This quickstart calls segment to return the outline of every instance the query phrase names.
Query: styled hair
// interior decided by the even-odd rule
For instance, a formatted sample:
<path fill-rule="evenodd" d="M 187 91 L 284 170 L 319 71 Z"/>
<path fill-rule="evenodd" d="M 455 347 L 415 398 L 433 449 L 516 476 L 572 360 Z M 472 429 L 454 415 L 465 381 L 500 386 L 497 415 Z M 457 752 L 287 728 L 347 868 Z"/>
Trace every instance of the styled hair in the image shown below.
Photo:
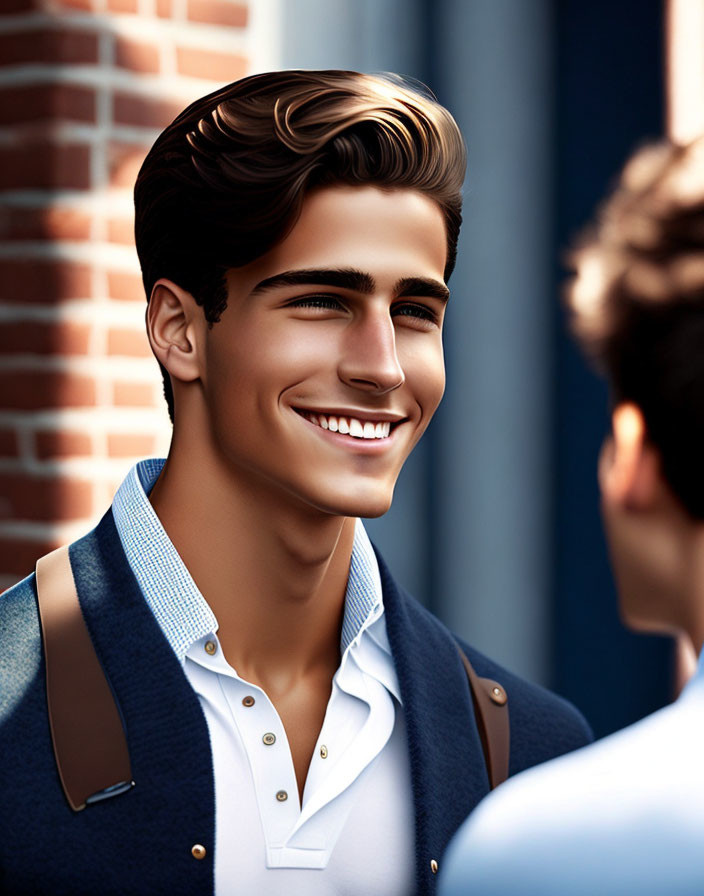
<path fill-rule="evenodd" d="M 466 156 L 463 139 L 453 118 L 422 85 L 411 85 L 395 75 L 378 76 L 346 71 L 291 71 L 260 74 L 239 80 L 191 104 L 159 136 L 142 165 L 135 187 L 135 236 L 148 301 L 157 279 L 167 277 L 192 294 L 211 325 L 218 321 L 227 304 L 226 271 L 252 262 L 284 239 L 298 221 L 307 192 L 332 184 L 365 185 L 419 190 L 437 202 L 444 214 L 447 238 L 446 280 L 454 268 L 461 217 L 461 192 Z M 173 420 L 173 396 L 168 373 L 162 368 L 169 412 Z"/>
<path fill-rule="evenodd" d="M 643 412 L 648 439 L 660 452 L 663 472 L 674 494 L 695 519 L 704 519 L 704 478 L 701 467 L 704 454 L 704 137 L 684 147 L 664 142 L 641 149 L 627 164 L 616 189 L 601 209 L 597 225 L 581 242 L 570 258 L 576 273 L 566 295 L 575 334 L 588 355 L 609 380 L 614 404 L 626 401 L 634 402 Z"/>

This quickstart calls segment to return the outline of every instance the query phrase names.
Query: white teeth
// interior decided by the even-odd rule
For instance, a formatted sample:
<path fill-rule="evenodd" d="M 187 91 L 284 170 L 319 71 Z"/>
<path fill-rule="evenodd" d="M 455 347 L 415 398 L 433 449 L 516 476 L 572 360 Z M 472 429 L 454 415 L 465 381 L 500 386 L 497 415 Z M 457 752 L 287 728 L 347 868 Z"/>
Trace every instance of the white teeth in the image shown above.
<path fill-rule="evenodd" d="M 364 428 L 359 420 L 351 418 L 349 424 L 349 434 L 354 437 L 360 438 L 364 438 Z"/>
<path fill-rule="evenodd" d="M 317 414 L 306 411 L 303 414 L 307 420 L 325 430 L 336 432 L 360 439 L 381 439 L 390 437 L 391 423 L 387 421 L 380 422 L 362 421 L 355 418 L 331 415 Z"/>

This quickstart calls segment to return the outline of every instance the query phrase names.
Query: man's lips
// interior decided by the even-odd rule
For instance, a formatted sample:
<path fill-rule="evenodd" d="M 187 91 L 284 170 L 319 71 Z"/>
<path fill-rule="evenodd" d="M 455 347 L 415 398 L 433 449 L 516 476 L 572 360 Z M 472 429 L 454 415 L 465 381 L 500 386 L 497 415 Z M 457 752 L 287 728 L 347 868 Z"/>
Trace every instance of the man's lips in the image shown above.
<path fill-rule="evenodd" d="M 310 422 L 324 430 L 349 436 L 356 439 L 369 441 L 387 439 L 396 425 L 403 421 L 404 417 L 386 412 L 334 411 L 321 412 L 300 408 L 295 408 L 296 412 Z"/>

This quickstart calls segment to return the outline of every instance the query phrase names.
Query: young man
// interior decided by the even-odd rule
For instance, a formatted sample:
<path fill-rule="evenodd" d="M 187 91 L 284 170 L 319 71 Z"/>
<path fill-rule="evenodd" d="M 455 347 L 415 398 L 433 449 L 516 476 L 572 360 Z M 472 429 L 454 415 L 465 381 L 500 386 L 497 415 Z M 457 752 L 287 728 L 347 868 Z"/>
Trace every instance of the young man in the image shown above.
<path fill-rule="evenodd" d="M 440 402 L 444 385 L 441 331 L 459 229 L 465 147 L 451 115 L 432 99 L 393 80 L 346 72 L 281 72 L 247 78 L 193 104 L 160 136 L 143 165 L 136 187 L 136 238 L 148 298 L 148 337 L 162 369 L 174 430 L 168 460 L 141 462 L 130 472 L 97 530 L 70 547 L 70 565 L 88 630 L 124 722 L 134 786 L 74 813 L 62 792 L 49 734 L 34 576 L 2 597 L 2 692 L 7 707 L 0 728 L 3 799 L 0 863 L 5 891 L 66 893 L 349 894 L 388 896 L 433 892 L 440 855 L 464 817 L 488 790 L 487 773 L 465 671 L 453 635 L 397 587 L 357 519 L 387 511 L 398 473 Z M 511 723 L 511 773 L 581 745 L 590 738 L 585 721 L 568 704 L 508 674 L 464 644 L 478 674 L 497 679 L 508 694 Z"/>
<path fill-rule="evenodd" d="M 454 840 L 441 881 L 442 895 L 516 896 L 701 894 L 704 888 L 702 737 L 704 733 L 704 670 L 701 654 L 704 637 L 704 478 L 701 467 L 704 454 L 704 139 L 687 147 L 663 145 L 640 151 L 626 167 L 619 188 L 604 208 L 597 231 L 575 255 L 577 276 L 569 294 L 577 336 L 608 376 L 613 398 L 613 434 L 603 449 L 599 470 L 604 517 L 624 620 L 636 629 L 676 634 L 689 640 L 700 657 L 697 673 L 674 704 L 590 747 L 520 776 L 487 800 Z"/>

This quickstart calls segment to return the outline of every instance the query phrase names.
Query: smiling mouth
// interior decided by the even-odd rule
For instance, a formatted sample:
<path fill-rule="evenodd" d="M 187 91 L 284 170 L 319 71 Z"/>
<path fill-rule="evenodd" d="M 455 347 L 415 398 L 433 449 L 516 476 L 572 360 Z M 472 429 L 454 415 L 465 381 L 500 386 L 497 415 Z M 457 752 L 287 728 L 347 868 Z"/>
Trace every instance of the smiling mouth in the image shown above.
<path fill-rule="evenodd" d="M 315 413 L 296 408 L 296 412 L 310 422 L 324 430 L 345 435 L 362 440 L 378 440 L 387 438 L 399 422 L 362 420 L 349 416 Z"/>

